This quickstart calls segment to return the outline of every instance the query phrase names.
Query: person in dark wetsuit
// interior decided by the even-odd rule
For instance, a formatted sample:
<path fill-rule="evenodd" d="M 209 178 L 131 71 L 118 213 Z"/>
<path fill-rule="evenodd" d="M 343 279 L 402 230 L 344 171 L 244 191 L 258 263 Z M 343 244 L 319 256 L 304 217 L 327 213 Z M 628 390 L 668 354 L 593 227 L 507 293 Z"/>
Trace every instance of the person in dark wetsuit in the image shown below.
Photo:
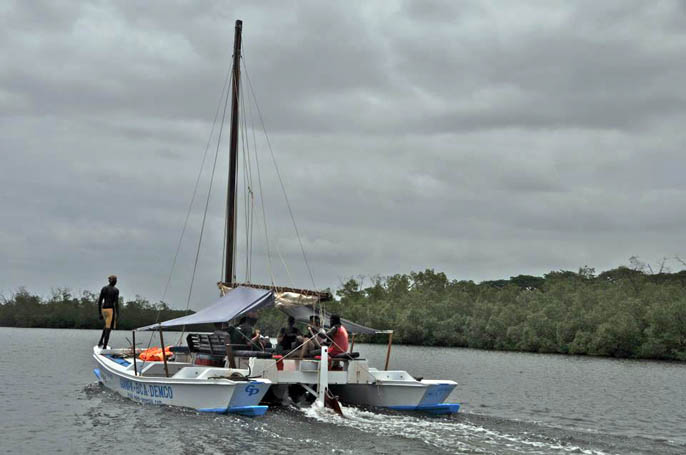
<path fill-rule="evenodd" d="M 98 347 L 107 347 L 111 330 L 116 327 L 116 322 L 119 315 L 119 291 L 115 286 L 117 282 L 117 278 L 114 274 L 108 277 L 109 284 L 101 289 L 100 295 L 98 301 L 98 309 L 99 319 L 105 321 L 105 325 L 100 339 L 98 343 Z"/>

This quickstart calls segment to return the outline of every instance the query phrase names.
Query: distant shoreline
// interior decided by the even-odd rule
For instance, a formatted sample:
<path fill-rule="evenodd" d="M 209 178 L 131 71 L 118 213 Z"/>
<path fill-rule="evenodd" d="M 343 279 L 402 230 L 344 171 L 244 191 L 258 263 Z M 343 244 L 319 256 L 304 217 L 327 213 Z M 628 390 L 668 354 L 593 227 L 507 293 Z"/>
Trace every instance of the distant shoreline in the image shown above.
<path fill-rule="evenodd" d="M 592 268 L 585 267 L 577 271 L 553 271 L 541 277 L 521 275 L 509 279 L 480 282 L 450 280 L 442 273 L 430 270 L 369 279 L 367 285 L 351 279 L 335 292 L 339 299 L 325 304 L 327 310 L 366 326 L 394 330 L 393 343 L 399 345 L 471 348 L 492 351 L 541 353 L 632 359 L 686 361 L 686 271 L 651 274 L 637 268 L 620 267 L 597 274 Z M 68 290 L 61 290 L 46 299 L 22 290 L 0 302 L 0 327 L 41 328 L 102 329 L 102 323 L 98 318 L 96 296 L 88 291 L 73 297 Z M 121 302 L 122 310 L 117 329 L 128 330 L 188 314 L 171 308 L 164 303 L 153 304 L 143 299 Z M 265 333 L 276 333 L 285 323 L 285 315 L 274 308 L 260 311 L 257 326 Z M 357 336 L 356 341 L 380 344 L 387 343 L 387 336 Z"/>
<path fill-rule="evenodd" d="M 398 343 L 393 342 L 393 346 L 424 347 L 428 347 L 440 349 L 470 349 L 480 351 L 503 353 L 512 353 L 531 354 L 552 355 L 565 357 L 578 358 L 620 360 L 663 362 L 673 364 L 686 364 L 686 360 L 670 359 L 646 358 L 618 357 L 586 354 L 569 354 L 550 352 L 542 352 L 503 350 L 478 348 L 462 346 L 416 345 L 418 344 Z M 102 328 L 93 329 L 91 328 L 77 328 L 63 327 L 59 328 L 45 327 L 20 327 L 0 326 L 0 328 L 17 329 L 59 330 L 89 330 L 99 332 Z M 371 344 L 383 346 L 387 343 L 380 341 L 366 340 L 364 341 L 356 342 L 356 344 Z M 165 329 L 165 332 L 181 332 L 180 329 Z M 199 330 L 187 330 L 184 332 L 203 332 Z M 127 330 L 115 329 L 115 331 L 129 331 Z M 205 332 L 209 333 L 212 331 L 208 330 Z"/>

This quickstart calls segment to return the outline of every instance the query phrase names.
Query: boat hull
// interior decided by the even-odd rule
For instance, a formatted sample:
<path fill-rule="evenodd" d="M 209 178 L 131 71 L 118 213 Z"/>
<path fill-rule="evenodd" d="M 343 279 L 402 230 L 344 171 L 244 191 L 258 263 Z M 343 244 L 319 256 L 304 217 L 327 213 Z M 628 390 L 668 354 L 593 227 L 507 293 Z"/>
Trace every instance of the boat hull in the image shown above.
<path fill-rule="evenodd" d="M 403 411 L 416 411 L 434 414 L 450 414 L 458 412 L 460 405 L 452 403 L 443 403 L 457 385 L 454 381 L 419 381 L 412 383 L 405 381 L 392 382 L 386 381 L 373 384 L 359 384 L 331 385 L 331 391 L 343 402 L 348 404 L 379 407 Z"/>
<path fill-rule="evenodd" d="M 456 382 L 448 380 L 418 380 L 404 370 L 379 370 L 369 367 L 365 359 L 348 361 L 340 370 L 327 370 L 328 388 L 345 403 L 354 405 L 386 408 L 404 411 L 419 411 L 434 414 L 451 414 L 459 411 L 460 405 L 455 403 L 444 403 L 456 386 Z M 296 385 L 316 387 L 320 373 L 320 360 L 312 359 L 301 360 L 293 359 L 282 361 L 282 366 L 278 369 L 273 359 L 251 359 L 249 366 L 253 374 L 269 379 L 273 383 L 272 390 L 275 401 L 285 404 L 293 401 L 289 394 L 289 386 Z"/>
<path fill-rule="evenodd" d="M 267 407 L 259 404 L 271 384 L 269 381 L 261 380 L 240 381 L 220 380 L 167 378 L 136 376 L 131 372 L 119 367 L 120 365 L 104 356 L 94 353 L 95 365 L 94 374 L 103 385 L 124 397 L 143 404 L 165 405 L 189 408 L 202 412 L 223 413 L 232 413 L 253 416 L 265 414 Z"/>

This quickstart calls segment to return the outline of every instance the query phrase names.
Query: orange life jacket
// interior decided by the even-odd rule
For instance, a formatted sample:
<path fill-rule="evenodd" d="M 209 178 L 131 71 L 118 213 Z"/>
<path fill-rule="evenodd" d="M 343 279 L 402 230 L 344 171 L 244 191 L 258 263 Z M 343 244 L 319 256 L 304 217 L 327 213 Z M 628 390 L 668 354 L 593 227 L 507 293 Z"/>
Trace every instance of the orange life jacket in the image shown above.
<path fill-rule="evenodd" d="M 163 359 L 162 349 L 159 347 L 155 347 L 144 350 L 139 356 L 139 359 L 146 361 L 162 361 Z M 170 351 L 171 346 L 167 346 L 166 345 L 164 355 L 168 358 L 174 354 Z"/>

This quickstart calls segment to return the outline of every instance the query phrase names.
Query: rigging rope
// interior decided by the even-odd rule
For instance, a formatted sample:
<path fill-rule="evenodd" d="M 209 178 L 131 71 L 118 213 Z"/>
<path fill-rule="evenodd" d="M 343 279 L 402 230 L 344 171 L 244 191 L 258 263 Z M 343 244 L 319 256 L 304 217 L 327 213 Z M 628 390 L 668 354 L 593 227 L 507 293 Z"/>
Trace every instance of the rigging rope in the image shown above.
<path fill-rule="evenodd" d="M 254 158 L 257 172 L 259 191 L 259 199 L 261 207 L 263 225 L 265 236 L 265 240 L 267 252 L 267 266 L 271 281 L 272 286 L 275 286 L 275 278 L 273 272 L 271 253 L 271 249 L 269 240 L 267 219 L 264 201 L 264 193 L 262 185 L 261 173 L 259 163 L 259 155 L 255 149 Z"/>
<path fill-rule="evenodd" d="M 221 142 L 221 138 L 223 130 L 223 125 L 225 118 L 226 109 L 228 102 L 228 90 L 226 96 L 226 100 L 223 111 L 221 127 L 219 133 L 216 150 L 209 184 L 201 226 L 200 234 L 196 251 L 193 271 L 187 299 L 187 308 L 189 308 L 197 267 L 204 231 L 208 209 L 216 168 L 217 159 Z"/>
<path fill-rule="evenodd" d="M 164 302 L 174 273 L 178 257 L 188 224 L 199 186 L 200 181 L 209 149 L 216 126 L 219 113 L 227 86 L 228 85 L 231 72 L 231 65 L 229 65 L 223 84 L 220 96 L 218 100 L 210 133 L 203 153 L 200 167 L 195 182 L 191 199 L 189 203 L 181 233 L 177 245 L 169 273 L 162 296 L 161 301 Z M 162 308 L 161 305 L 156 314 L 155 323 L 158 323 Z M 152 332 L 147 345 L 147 349 L 151 345 L 154 332 Z M 133 356 L 135 361 L 135 345 Z"/>
<path fill-rule="evenodd" d="M 215 153 L 205 205 L 197 248 L 196 252 L 187 301 L 186 312 L 190 307 L 190 303 L 193 289 L 194 281 L 196 274 L 200 251 L 202 243 L 210 198 L 216 169 L 217 160 L 219 152 L 225 119 L 225 116 L 228 104 L 229 90 L 226 89 L 224 105 L 217 142 L 217 145 Z M 179 339 L 181 340 L 185 331 L 185 326 L 184 324 Z M 231 85 L 235 90 L 235 83 L 232 76 L 231 81 Z"/>
<path fill-rule="evenodd" d="M 251 160 L 247 159 L 250 182 L 251 206 L 250 220 L 249 239 L 250 275 L 251 273 L 253 248 L 253 246 L 255 215 L 254 198 L 252 173 L 252 165 Z M 253 142 L 252 140 L 254 154 L 257 155 L 257 144 L 253 114 L 249 102 L 246 114 L 249 113 Z"/>
<path fill-rule="evenodd" d="M 278 241 L 277 241 L 275 246 L 280 259 L 286 271 L 291 287 L 296 288 L 295 283 L 290 273 L 290 271 L 280 251 Z"/>
<path fill-rule="evenodd" d="M 316 290 L 316 286 L 312 271 L 304 249 L 302 241 L 285 188 L 273 151 L 263 118 L 249 75 L 245 58 L 242 58 L 245 73 L 253 100 L 255 104 L 265 137 L 276 172 L 288 210 L 299 244 L 303 258 L 313 286 Z"/>
<path fill-rule="evenodd" d="M 246 229 L 245 233 L 246 247 L 246 282 L 250 283 L 251 279 L 252 251 L 252 223 L 254 207 L 254 197 L 252 189 L 252 178 L 250 158 L 250 144 L 249 137 L 247 133 L 248 129 L 247 124 L 247 111 L 245 107 L 245 97 L 241 97 L 242 111 L 241 133 L 243 138 L 242 144 L 243 148 L 244 182 L 245 224 Z"/>

